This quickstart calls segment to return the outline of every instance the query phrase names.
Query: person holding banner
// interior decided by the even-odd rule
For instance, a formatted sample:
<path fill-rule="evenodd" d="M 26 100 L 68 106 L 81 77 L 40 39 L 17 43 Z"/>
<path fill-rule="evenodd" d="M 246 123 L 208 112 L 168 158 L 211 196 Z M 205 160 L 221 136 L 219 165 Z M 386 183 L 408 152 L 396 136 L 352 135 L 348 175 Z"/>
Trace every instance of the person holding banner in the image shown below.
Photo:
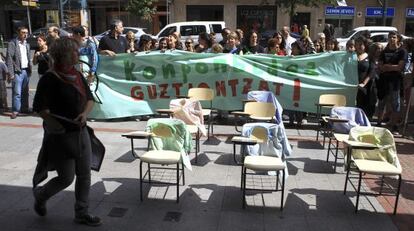
<path fill-rule="evenodd" d="M 239 37 L 236 32 L 231 32 L 227 37 L 227 43 L 225 47 L 223 52 L 226 53 L 241 55 L 243 55 L 243 52 L 239 45 L 238 47 L 237 45 L 239 42 Z"/>
<path fill-rule="evenodd" d="M 373 74 L 374 70 L 374 65 L 369 58 L 367 51 L 369 47 L 369 44 L 367 39 L 363 37 L 358 37 L 354 43 L 357 56 L 358 64 L 358 72 L 359 82 L 356 100 L 356 106 L 362 109 L 370 120 L 371 120 L 375 112 L 376 98 L 375 85 L 374 81 L 375 74 Z"/>
<path fill-rule="evenodd" d="M 180 50 L 184 49 L 182 47 L 181 41 L 180 43 L 179 35 L 175 34 L 177 33 L 173 33 L 168 36 L 168 48 L 172 50 L 178 49 L 176 50 Z"/>
<path fill-rule="evenodd" d="M 258 33 L 254 31 L 250 31 L 247 35 L 245 41 L 245 43 L 243 49 L 243 53 L 248 53 L 253 54 L 264 53 L 264 48 L 260 45 L 258 44 L 259 38 L 259 37 Z"/>
<path fill-rule="evenodd" d="M 101 38 L 100 42 L 99 43 L 99 53 L 102 54 L 111 56 L 115 56 L 117 54 L 122 53 L 126 53 L 128 48 L 128 43 L 125 37 L 121 36 L 124 30 L 123 23 L 121 20 L 116 19 L 111 22 L 110 27 L 110 33 Z"/>
<path fill-rule="evenodd" d="M 284 26 L 280 32 L 283 37 L 284 41 L 285 41 L 285 45 L 283 49 L 285 49 L 287 55 L 291 55 L 291 46 L 295 41 L 296 43 L 296 39 L 291 36 L 290 35 L 289 27 L 288 26 Z"/>
<path fill-rule="evenodd" d="M 199 43 L 196 47 L 195 49 L 197 53 L 209 53 L 211 52 L 211 48 L 214 43 L 214 40 L 211 35 L 205 32 L 201 32 L 199 35 L 198 42 Z"/>
<path fill-rule="evenodd" d="M 34 210 L 40 216 L 45 216 L 47 212 L 46 203 L 51 197 L 71 185 L 76 174 L 75 191 L 75 222 L 91 226 L 100 226 L 102 222 L 100 218 L 88 213 L 91 178 L 91 163 L 92 152 L 90 136 L 86 124 L 86 119 L 94 104 L 93 97 L 86 81 L 75 68 L 79 60 L 79 43 L 73 38 L 64 37 L 56 41 L 50 49 L 50 54 L 53 61 L 53 67 L 39 81 L 32 108 L 43 118 L 44 136 L 36 170 L 33 178 Z M 47 170 L 56 169 L 57 175 L 42 186 L 38 184 L 47 178 Z"/>

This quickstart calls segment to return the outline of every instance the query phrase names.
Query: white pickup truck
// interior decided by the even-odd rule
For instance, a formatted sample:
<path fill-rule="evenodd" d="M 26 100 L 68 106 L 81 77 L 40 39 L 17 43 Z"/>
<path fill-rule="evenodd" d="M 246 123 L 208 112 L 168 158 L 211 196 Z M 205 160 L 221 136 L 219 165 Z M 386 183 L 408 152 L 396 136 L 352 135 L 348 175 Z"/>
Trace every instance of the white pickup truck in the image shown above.
<path fill-rule="evenodd" d="M 225 26 L 225 21 L 190 21 L 188 22 L 178 22 L 169 24 L 164 27 L 155 37 L 157 39 L 164 37 L 168 37 L 172 33 L 178 31 L 181 35 L 181 42 L 184 43 L 187 38 L 191 38 L 196 43 L 198 43 L 198 35 L 202 32 L 206 32 L 208 33 L 215 32 L 216 36 L 216 41 L 218 42 L 222 40 L 221 31 Z"/>

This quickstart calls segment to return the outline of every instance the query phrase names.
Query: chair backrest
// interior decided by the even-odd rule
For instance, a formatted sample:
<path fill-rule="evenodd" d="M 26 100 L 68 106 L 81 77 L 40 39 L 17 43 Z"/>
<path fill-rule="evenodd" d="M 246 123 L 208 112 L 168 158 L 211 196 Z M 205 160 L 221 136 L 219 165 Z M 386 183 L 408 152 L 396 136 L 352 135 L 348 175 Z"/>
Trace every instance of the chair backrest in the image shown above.
<path fill-rule="evenodd" d="M 273 103 L 276 108 L 275 114 L 276 118 L 276 121 L 274 121 L 278 124 L 282 124 L 283 125 L 282 117 L 283 109 L 273 93 L 274 92 L 266 91 L 249 91 L 247 95 L 247 99 L 251 100 L 255 100 L 257 102 L 262 102 Z"/>
<path fill-rule="evenodd" d="M 213 90 L 209 88 L 190 88 L 188 92 L 188 97 L 194 99 L 201 101 L 212 101 L 214 98 L 214 90 Z"/>
<path fill-rule="evenodd" d="M 369 143 L 374 144 L 379 146 L 379 149 L 369 150 L 353 150 L 352 154 L 353 158 L 358 159 L 366 159 L 371 160 L 386 161 L 394 165 L 398 168 L 401 168 L 398 158 L 395 143 L 394 138 L 392 134 L 388 129 L 379 127 L 370 127 L 358 126 L 351 129 L 349 134 L 351 139 L 356 141 Z"/>
<path fill-rule="evenodd" d="M 154 136 L 159 137 L 165 138 L 168 137 L 172 137 L 173 135 L 173 133 L 171 129 L 168 125 L 159 123 L 161 124 L 156 125 L 158 126 L 154 126 L 151 131 Z"/>
<path fill-rule="evenodd" d="M 267 141 L 269 137 L 268 136 L 268 132 L 266 128 L 259 126 L 257 126 L 253 128 L 252 132 L 250 137 L 257 140 L 259 143 L 263 143 Z"/>
<path fill-rule="evenodd" d="M 344 133 L 348 134 L 351 128 L 357 126 L 371 126 L 369 119 L 367 117 L 362 109 L 355 107 L 333 107 L 331 110 L 331 117 L 335 117 L 348 120 L 348 122 L 344 123 L 333 123 L 332 127 L 334 132 L 343 133 Z"/>
<path fill-rule="evenodd" d="M 184 153 L 189 152 L 192 147 L 191 139 L 191 135 L 188 130 L 186 124 L 181 120 L 170 118 L 156 118 L 148 120 L 147 124 L 146 131 L 153 133 L 150 140 L 150 150 L 165 150 L 178 151 Z"/>
<path fill-rule="evenodd" d="M 276 109 L 273 103 L 255 102 L 249 102 L 245 104 L 245 108 L 244 111 L 252 116 L 263 117 L 269 117 L 273 118 L 275 115 Z"/>
<path fill-rule="evenodd" d="M 322 94 L 324 95 L 320 95 L 319 99 L 319 103 L 322 104 L 332 104 L 337 107 L 340 106 L 346 106 L 346 98 L 344 95 L 336 94 Z"/>

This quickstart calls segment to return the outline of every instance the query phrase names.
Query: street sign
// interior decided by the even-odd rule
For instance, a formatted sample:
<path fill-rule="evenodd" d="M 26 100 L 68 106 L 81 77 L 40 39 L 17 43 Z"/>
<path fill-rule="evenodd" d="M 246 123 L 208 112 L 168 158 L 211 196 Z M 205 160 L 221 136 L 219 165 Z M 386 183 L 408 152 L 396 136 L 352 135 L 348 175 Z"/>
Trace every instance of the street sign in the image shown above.
<path fill-rule="evenodd" d="M 355 13 L 355 7 L 344 7 L 338 6 L 340 7 L 327 6 L 325 9 L 325 15 L 340 15 L 353 16 Z"/>
<path fill-rule="evenodd" d="M 22 6 L 37 7 L 38 5 L 38 0 L 23 0 L 21 1 L 22 5 Z"/>
<path fill-rule="evenodd" d="M 366 16 L 369 17 L 382 17 L 383 15 L 383 8 L 379 7 L 367 7 L 366 10 Z M 388 7 L 386 11 L 386 16 L 389 17 L 394 17 L 395 13 L 395 8 L 391 7 Z"/>
<path fill-rule="evenodd" d="M 407 8 L 406 11 L 406 17 L 410 17 L 410 18 L 414 17 L 414 8 Z"/>

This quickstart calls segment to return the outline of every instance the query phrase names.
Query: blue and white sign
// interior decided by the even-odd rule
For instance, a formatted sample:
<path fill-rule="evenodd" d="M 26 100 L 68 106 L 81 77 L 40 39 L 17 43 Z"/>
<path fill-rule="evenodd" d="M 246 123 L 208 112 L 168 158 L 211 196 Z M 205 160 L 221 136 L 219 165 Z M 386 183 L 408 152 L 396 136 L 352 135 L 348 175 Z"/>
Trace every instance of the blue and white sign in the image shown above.
<path fill-rule="evenodd" d="M 325 15 L 340 15 L 353 16 L 355 13 L 355 7 L 344 7 L 338 6 L 340 7 L 327 6 L 325 9 Z"/>
<path fill-rule="evenodd" d="M 367 7 L 366 10 L 366 16 L 369 17 L 382 17 L 383 15 L 383 8 L 379 7 Z M 392 7 L 388 8 L 387 9 L 386 16 L 389 17 L 394 17 L 395 13 L 395 8 L 390 8 Z"/>
<path fill-rule="evenodd" d="M 406 11 L 406 17 L 414 17 L 414 8 L 407 8 Z"/>

